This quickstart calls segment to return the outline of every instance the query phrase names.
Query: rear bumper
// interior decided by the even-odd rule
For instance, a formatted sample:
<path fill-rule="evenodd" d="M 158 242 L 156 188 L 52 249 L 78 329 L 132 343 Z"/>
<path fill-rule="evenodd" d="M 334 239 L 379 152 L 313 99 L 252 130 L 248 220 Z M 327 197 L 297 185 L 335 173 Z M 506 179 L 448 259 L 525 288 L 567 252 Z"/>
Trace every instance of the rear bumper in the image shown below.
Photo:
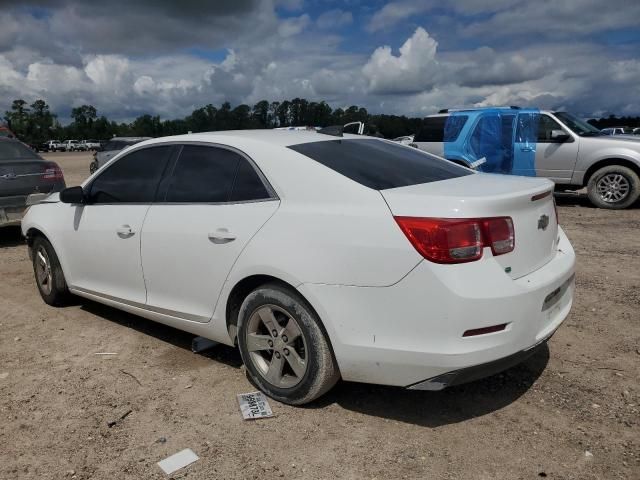
<path fill-rule="evenodd" d="M 479 375 L 493 373 L 504 364 L 510 366 L 504 359 L 518 361 L 520 352 L 525 352 L 549 338 L 569 314 L 573 302 L 575 253 L 561 229 L 556 256 L 544 266 L 526 276 L 514 280 L 505 273 L 503 268 L 489 253 L 479 261 L 458 265 L 454 267 L 422 262 L 398 283 L 389 287 L 355 287 L 328 285 L 304 284 L 298 288 L 315 308 L 327 329 L 342 376 L 346 380 L 408 387 L 450 373 L 451 379 L 439 382 L 446 386 Z M 504 330 L 475 336 L 463 337 L 464 331 L 493 326 L 506 323 Z M 490 369 L 477 367 L 489 364 Z"/>
<path fill-rule="evenodd" d="M 27 196 L 11 196 L 9 197 L 0 197 L 0 226 L 19 225 L 26 208 L 26 200 Z"/>
<path fill-rule="evenodd" d="M 499 373 L 523 362 L 545 347 L 547 341 L 550 337 L 527 349 L 518 352 L 506 357 L 486 363 L 446 373 L 430 379 L 409 386 L 406 388 L 415 390 L 438 391 L 451 386 L 459 385 L 475 381 Z"/>

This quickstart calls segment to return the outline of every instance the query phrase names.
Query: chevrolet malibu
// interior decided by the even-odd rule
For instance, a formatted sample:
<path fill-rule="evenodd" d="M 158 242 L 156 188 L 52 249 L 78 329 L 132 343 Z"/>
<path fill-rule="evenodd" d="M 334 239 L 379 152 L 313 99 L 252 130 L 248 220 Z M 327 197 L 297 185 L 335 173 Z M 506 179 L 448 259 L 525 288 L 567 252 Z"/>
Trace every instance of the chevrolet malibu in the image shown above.
<path fill-rule="evenodd" d="M 557 221 L 550 180 L 478 173 L 424 152 L 383 140 L 352 135 L 332 136 L 317 132 L 262 130 L 195 134 L 147 140 L 117 155 L 81 185 L 53 194 L 28 210 L 21 227 L 28 241 L 38 290 L 46 303 L 61 306 L 72 293 L 239 349 L 250 381 L 273 398 L 289 404 L 305 404 L 326 392 L 340 379 L 434 391 L 496 373 L 520 362 L 543 346 L 569 314 L 573 299 L 575 254 Z"/>

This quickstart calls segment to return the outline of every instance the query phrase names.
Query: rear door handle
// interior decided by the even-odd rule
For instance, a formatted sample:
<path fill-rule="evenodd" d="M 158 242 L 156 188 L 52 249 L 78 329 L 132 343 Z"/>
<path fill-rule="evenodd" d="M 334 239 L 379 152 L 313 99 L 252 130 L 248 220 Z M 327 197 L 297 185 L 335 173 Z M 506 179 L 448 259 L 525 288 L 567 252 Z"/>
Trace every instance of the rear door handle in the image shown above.
<path fill-rule="evenodd" d="M 222 244 L 231 242 L 236 239 L 236 235 L 231 232 L 226 228 L 219 228 L 212 232 L 208 233 L 208 237 L 213 243 L 218 244 Z"/>
<path fill-rule="evenodd" d="M 130 226 L 125 224 L 125 225 L 120 226 L 116 231 L 118 236 L 122 238 L 128 238 L 134 235 L 136 233 L 135 232 Z"/>
<path fill-rule="evenodd" d="M 523 152 L 531 152 L 533 151 L 533 147 L 522 147 L 519 149 Z"/>

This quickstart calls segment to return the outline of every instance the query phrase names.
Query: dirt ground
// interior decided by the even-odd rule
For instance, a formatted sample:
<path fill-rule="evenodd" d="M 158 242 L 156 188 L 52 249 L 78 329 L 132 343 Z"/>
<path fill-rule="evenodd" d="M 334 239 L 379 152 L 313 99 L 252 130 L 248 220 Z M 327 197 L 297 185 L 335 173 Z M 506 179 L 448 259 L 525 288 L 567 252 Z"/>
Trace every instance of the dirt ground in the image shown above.
<path fill-rule="evenodd" d="M 215 479 L 291 478 L 406 479 L 640 479 L 640 208 L 623 211 L 594 210 L 582 196 L 568 196 L 558 200 L 561 221 L 577 252 L 577 291 L 572 313 L 544 350 L 525 363 L 502 374 L 467 385 L 433 393 L 342 382 L 331 393 L 304 409 L 271 402 L 276 418 L 247 422 L 240 415 L 235 395 L 254 390 L 245 377 L 237 351 L 220 345 L 204 355 L 190 351 L 191 335 L 88 301 L 61 310 L 45 305 L 37 293 L 27 251 L 18 229 L 0 230 L 0 479 L 139 479 L 168 478 L 155 463 L 185 448 L 192 448 L 201 458 L 172 478 Z M 47 154 L 62 165 L 69 186 L 78 183 L 88 174 L 89 154 Z"/>

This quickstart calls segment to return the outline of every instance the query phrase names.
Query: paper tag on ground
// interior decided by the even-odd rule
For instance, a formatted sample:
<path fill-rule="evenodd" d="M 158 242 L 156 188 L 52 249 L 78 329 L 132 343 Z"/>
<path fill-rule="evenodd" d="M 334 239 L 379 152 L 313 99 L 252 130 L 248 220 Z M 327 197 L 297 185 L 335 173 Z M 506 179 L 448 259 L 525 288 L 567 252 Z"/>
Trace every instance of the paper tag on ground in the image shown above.
<path fill-rule="evenodd" d="M 158 466 L 167 474 L 171 474 L 176 471 L 198 460 L 200 458 L 190 449 L 185 449 L 181 451 L 159 462 L 158 461 Z"/>
<path fill-rule="evenodd" d="M 246 393 L 237 395 L 238 400 L 241 412 L 245 420 L 257 419 L 262 418 L 272 417 L 273 415 L 271 408 L 265 395 L 261 391 Z"/>

